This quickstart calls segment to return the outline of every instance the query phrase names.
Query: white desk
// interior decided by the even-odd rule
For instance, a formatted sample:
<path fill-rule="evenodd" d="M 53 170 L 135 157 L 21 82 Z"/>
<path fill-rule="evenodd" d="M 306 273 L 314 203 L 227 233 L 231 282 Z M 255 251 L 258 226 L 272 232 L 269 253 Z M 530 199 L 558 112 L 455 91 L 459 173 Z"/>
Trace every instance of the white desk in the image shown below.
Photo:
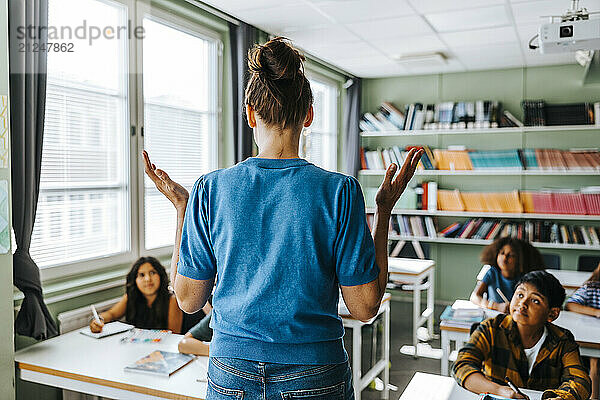
<path fill-rule="evenodd" d="M 155 350 L 160 350 L 177 352 L 177 345 L 182 335 L 171 335 L 159 343 L 133 343 L 121 344 L 120 339 L 125 333 L 101 339 L 96 339 L 82 335 L 76 330 L 31 346 L 15 353 L 15 360 L 20 379 L 37 383 L 104 397 L 129 400 L 148 399 L 205 399 L 208 357 L 199 357 L 194 361 L 167 378 L 137 373 L 125 372 L 123 368 Z"/>
<path fill-rule="evenodd" d="M 480 396 L 464 389 L 457 384 L 453 378 L 438 375 L 416 372 L 400 398 L 400 400 L 477 400 Z M 524 389 L 523 392 L 529 396 L 531 400 L 540 400 L 542 392 Z"/>
<path fill-rule="evenodd" d="M 383 377 L 384 387 L 381 398 L 385 399 L 389 399 L 389 391 L 388 387 L 389 381 L 389 362 L 390 340 L 390 301 L 391 295 L 386 293 L 383 298 L 380 308 L 376 317 L 365 323 L 351 317 L 345 305 L 340 300 L 340 314 L 342 317 L 344 327 L 352 329 L 352 375 L 355 397 L 356 400 L 360 400 L 362 391 L 380 374 L 383 373 Z M 384 332 L 383 333 L 383 358 L 375 363 L 371 368 L 363 374 L 361 370 L 362 352 L 362 326 L 373 323 L 377 317 L 383 313 Z M 376 331 L 372 334 L 376 335 Z"/>
<path fill-rule="evenodd" d="M 591 276 L 591 272 L 576 271 L 570 270 L 563 270 L 547 269 L 546 271 L 550 273 L 556 277 L 560 282 L 563 287 L 568 291 L 572 292 L 578 289 Z"/>
<path fill-rule="evenodd" d="M 556 325 L 570 330 L 578 344 L 580 345 L 580 354 L 584 356 L 600 358 L 600 319 L 590 316 L 568 311 L 561 311 L 560 315 L 554 322 Z"/>
<path fill-rule="evenodd" d="M 417 334 L 417 329 L 427 323 L 427 331 L 429 339 L 433 337 L 434 289 L 435 285 L 434 281 L 435 275 L 435 262 L 430 260 L 388 257 L 388 270 L 391 280 L 406 282 L 412 286 L 413 294 L 413 344 L 415 351 L 415 357 L 417 357 L 417 345 L 419 341 Z M 421 290 L 427 290 L 427 305 L 424 311 L 421 312 Z M 427 278 L 427 282 L 423 283 L 424 278 Z"/>
<path fill-rule="evenodd" d="M 560 327 L 568 329 L 573 334 L 576 341 L 580 347 L 581 356 L 600 357 L 600 319 L 568 311 L 561 311 L 558 319 L 554 321 L 554 324 Z M 441 374 L 447 377 L 450 349 L 450 342 L 455 341 L 457 350 L 461 348 L 465 342 L 469 341 L 469 329 L 449 326 L 443 322 L 440 323 L 441 339 L 441 346 L 443 351 L 443 355 L 441 363 Z"/>

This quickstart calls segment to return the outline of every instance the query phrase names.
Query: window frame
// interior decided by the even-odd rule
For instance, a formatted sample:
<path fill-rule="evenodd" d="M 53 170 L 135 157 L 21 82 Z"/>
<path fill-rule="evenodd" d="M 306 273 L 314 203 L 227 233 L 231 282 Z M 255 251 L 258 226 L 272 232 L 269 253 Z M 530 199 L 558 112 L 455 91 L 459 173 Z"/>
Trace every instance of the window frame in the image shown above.
<path fill-rule="evenodd" d="M 329 85 L 335 88 L 335 92 L 336 114 L 335 119 L 336 125 L 335 134 L 337 143 L 336 148 L 336 170 L 333 172 L 341 172 L 342 165 L 341 156 L 343 146 L 342 127 L 342 106 L 341 102 L 342 98 L 342 87 L 343 81 L 334 78 L 321 72 L 315 68 L 311 68 L 312 64 L 307 64 L 305 72 L 307 79 L 317 81 L 324 84 Z"/>
<path fill-rule="evenodd" d="M 40 280 L 44 282 L 52 280 L 64 278 L 70 276 L 79 275 L 104 269 L 108 266 L 130 263 L 136 259 L 135 255 L 139 253 L 134 238 L 137 233 L 132 229 L 136 211 L 133 207 L 134 201 L 134 191 L 135 183 L 134 176 L 131 169 L 134 162 L 131 151 L 127 154 L 129 166 L 129 173 L 128 190 L 126 203 L 130 209 L 125 210 L 128 217 L 128 221 L 126 225 L 128 229 L 129 250 L 124 252 L 100 257 L 97 257 L 40 268 Z M 126 86 L 127 94 L 127 112 L 130 123 L 133 115 L 131 106 L 132 98 L 132 81 L 130 72 L 132 68 L 131 47 L 132 39 L 127 39 L 125 43 L 127 54 L 125 60 L 126 64 L 124 73 L 128 81 Z M 130 21 L 133 15 L 135 0 L 95 0 L 102 3 L 109 4 L 119 4 L 125 7 L 126 13 L 126 20 Z M 127 140 L 130 150 L 132 145 L 132 138 L 127 131 Z"/>
<path fill-rule="evenodd" d="M 223 74 L 223 43 L 222 36 L 217 32 L 209 28 L 178 14 L 174 15 L 160 8 L 151 7 L 144 3 L 138 1 L 136 5 L 136 26 L 142 26 L 145 17 L 150 15 L 152 20 L 200 38 L 215 40 L 217 48 L 216 74 L 212 79 L 213 85 L 212 89 L 217 95 L 216 103 L 217 123 L 217 130 L 211 139 L 212 144 L 211 153 L 215 155 L 211 160 L 211 171 L 220 166 L 219 143 L 222 137 L 223 122 L 222 103 L 222 93 L 219 82 Z M 137 176 L 137 202 L 138 221 L 137 226 L 137 237 L 138 255 L 143 252 L 145 256 L 161 257 L 170 256 L 173 249 L 172 245 L 149 249 L 145 249 L 145 218 L 144 214 L 145 206 L 144 171 L 141 155 L 144 148 L 144 135 L 137 134 L 137 153 L 139 157 Z M 137 121 L 134 125 L 144 130 L 144 104 L 143 81 L 143 40 L 138 40 L 136 46 L 136 64 L 141 73 L 137 73 L 136 110 Z"/>
<path fill-rule="evenodd" d="M 144 171 L 141 153 L 144 147 L 143 128 L 144 124 L 142 40 L 131 37 L 126 41 L 127 85 L 127 109 L 130 129 L 127 133 L 129 171 L 128 209 L 126 213 L 129 217 L 128 224 L 129 250 L 121 253 L 54 265 L 40 269 L 40 276 L 42 283 L 46 283 L 111 269 L 132 263 L 142 254 L 163 258 L 172 254 L 172 245 L 149 250 L 144 249 Z M 124 5 L 129 23 L 133 21 L 140 27 L 145 16 L 150 15 L 159 22 L 199 37 L 216 41 L 217 55 L 215 75 L 210 77 L 216 97 L 216 131 L 213 135 L 211 153 L 215 155 L 211 160 L 211 170 L 221 166 L 220 144 L 223 139 L 223 70 L 224 64 L 223 55 L 225 32 L 202 21 L 201 17 L 196 20 L 173 7 L 173 11 L 167 8 L 151 7 L 139 0 L 96 0 L 103 3 Z"/>

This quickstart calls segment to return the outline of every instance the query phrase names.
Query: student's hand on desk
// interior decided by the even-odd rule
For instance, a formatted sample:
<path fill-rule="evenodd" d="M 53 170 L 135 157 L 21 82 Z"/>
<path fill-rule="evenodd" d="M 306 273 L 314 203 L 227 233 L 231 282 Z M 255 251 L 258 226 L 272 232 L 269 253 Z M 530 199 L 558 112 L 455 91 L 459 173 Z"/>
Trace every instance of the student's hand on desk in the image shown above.
<path fill-rule="evenodd" d="M 496 394 L 503 397 L 511 399 L 525 399 L 530 400 L 526 397 L 524 397 L 520 395 L 507 386 L 500 386 Z"/>
<path fill-rule="evenodd" d="M 90 322 L 90 328 L 91 332 L 96 333 L 98 333 L 102 331 L 104 324 L 104 322 L 102 321 L 96 321 L 95 319 Z"/>
<path fill-rule="evenodd" d="M 161 169 L 157 169 L 155 165 L 150 160 L 148 153 L 144 149 L 143 153 L 145 172 L 154 183 L 158 190 L 167 197 L 170 202 L 179 210 L 185 210 L 189 196 L 188 192 L 184 187 L 170 179 L 167 173 Z"/>
<path fill-rule="evenodd" d="M 413 148 L 409 152 L 401 169 L 395 179 L 393 179 L 398 167 L 394 164 L 390 165 L 387 170 L 383 181 L 377 192 L 375 199 L 377 207 L 380 211 L 390 213 L 412 177 L 424 150 L 417 150 Z"/>

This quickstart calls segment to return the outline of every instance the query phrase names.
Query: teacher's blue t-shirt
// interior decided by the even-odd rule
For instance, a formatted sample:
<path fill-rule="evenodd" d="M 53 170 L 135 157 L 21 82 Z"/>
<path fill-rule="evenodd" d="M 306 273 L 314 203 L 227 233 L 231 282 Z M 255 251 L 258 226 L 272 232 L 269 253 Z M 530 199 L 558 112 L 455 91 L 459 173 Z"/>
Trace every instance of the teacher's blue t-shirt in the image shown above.
<path fill-rule="evenodd" d="M 209 354 L 215 357 L 231 357 L 264 362 L 299 364 L 327 364 L 344 362 L 347 358 L 342 341 L 344 330 L 337 312 L 339 291 L 338 285 L 351 286 L 367 283 L 377 278 L 379 270 L 375 262 L 374 244 L 366 222 L 364 200 L 356 178 L 324 170 L 302 159 L 276 159 L 250 158 L 230 168 L 214 171 L 200 178 L 194 185 L 187 205 L 177 273 L 195 280 L 206 280 L 218 276 L 213 298 L 213 318 L 210 324 L 214 331 Z"/>

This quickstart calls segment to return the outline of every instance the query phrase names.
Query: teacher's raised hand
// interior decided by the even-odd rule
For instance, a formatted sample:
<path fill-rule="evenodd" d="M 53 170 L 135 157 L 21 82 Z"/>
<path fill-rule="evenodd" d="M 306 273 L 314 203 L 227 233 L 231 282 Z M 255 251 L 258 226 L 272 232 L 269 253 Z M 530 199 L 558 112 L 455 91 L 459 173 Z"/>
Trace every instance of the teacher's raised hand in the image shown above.
<path fill-rule="evenodd" d="M 150 160 L 148 153 L 144 149 L 143 154 L 145 172 L 154 183 L 157 188 L 175 207 L 179 211 L 185 211 L 189 195 L 188 191 L 181 185 L 171 179 L 165 171 L 156 168 L 156 167 Z"/>
<path fill-rule="evenodd" d="M 400 171 L 394 178 L 398 167 L 393 163 L 388 167 L 383 181 L 376 194 L 375 201 L 379 212 L 390 213 L 406 187 L 408 183 L 413 176 L 419 161 L 423 153 L 423 149 L 418 150 L 414 147 L 408 153 Z"/>

